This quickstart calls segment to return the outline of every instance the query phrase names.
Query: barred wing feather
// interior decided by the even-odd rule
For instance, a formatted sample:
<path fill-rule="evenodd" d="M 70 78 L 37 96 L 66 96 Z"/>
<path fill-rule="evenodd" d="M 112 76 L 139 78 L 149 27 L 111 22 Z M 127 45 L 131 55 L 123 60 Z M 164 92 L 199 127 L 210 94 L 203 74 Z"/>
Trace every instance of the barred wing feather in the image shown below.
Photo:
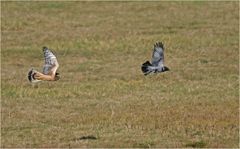
<path fill-rule="evenodd" d="M 54 65 L 56 61 L 57 60 L 55 55 L 50 51 L 51 50 L 46 47 L 43 47 L 43 50 L 45 62 L 43 68 L 43 74 L 48 74 L 51 69 Z"/>

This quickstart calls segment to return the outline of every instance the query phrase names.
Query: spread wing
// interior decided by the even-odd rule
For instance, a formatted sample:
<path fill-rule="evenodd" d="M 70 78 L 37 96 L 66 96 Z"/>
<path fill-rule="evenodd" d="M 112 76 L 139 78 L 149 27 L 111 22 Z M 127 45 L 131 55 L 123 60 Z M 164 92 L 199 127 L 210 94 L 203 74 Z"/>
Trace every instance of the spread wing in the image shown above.
<path fill-rule="evenodd" d="M 159 67 L 164 67 L 164 50 L 163 43 L 161 42 L 159 42 L 155 44 L 154 45 L 152 59 L 152 66 Z"/>
<path fill-rule="evenodd" d="M 45 62 L 43 68 L 43 74 L 49 74 L 50 70 L 54 67 L 56 66 L 56 63 L 58 65 L 56 57 L 47 47 L 43 47 L 43 50 Z"/>

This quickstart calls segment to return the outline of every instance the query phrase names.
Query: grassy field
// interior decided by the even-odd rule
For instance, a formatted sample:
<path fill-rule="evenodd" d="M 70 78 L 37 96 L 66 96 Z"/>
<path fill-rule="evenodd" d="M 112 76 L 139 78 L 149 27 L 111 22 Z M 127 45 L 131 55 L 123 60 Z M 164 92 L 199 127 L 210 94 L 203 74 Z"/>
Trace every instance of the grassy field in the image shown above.
<path fill-rule="evenodd" d="M 170 147 L 179 148 L 183 147 L 228 148 L 239 148 L 239 2 L 202 2 L 197 2 L 1 2 L 1 148 L 16 147 L 46 148 L 61 147 L 67 148 L 80 147 L 106 147 L 110 148 L 117 147 L 137 148 Z M 60 65 L 61 80 L 54 82 L 43 82 L 33 86 L 27 81 L 27 72 L 32 67 L 42 71 L 43 60 L 42 47 L 49 46 L 57 55 Z M 144 76 L 140 69 L 142 63 L 151 58 L 153 44 L 158 41 L 162 41 L 165 45 L 165 63 L 172 70 L 161 74 Z M 97 139 L 80 139 L 91 135 Z"/>

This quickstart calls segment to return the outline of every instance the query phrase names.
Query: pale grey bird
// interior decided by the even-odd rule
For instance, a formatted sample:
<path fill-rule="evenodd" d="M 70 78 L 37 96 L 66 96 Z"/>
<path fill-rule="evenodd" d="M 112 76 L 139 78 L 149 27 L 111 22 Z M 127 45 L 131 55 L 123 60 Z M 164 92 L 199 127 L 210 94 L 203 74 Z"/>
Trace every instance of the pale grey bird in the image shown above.
<path fill-rule="evenodd" d="M 151 63 L 148 61 L 146 61 L 146 62 L 142 64 L 141 68 L 143 73 L 145 74 L 143 75 L 147 75 L 153 72 L 154 73 L 158 73 L 166 71 L 169 71 L 170 69 L 168 67 L 164 66 L 164 46 L 162 42 L 158 42 L 154 44 L 153 52 L 152 56 L 152 60 L 151 62 L 153 63 Z"/>

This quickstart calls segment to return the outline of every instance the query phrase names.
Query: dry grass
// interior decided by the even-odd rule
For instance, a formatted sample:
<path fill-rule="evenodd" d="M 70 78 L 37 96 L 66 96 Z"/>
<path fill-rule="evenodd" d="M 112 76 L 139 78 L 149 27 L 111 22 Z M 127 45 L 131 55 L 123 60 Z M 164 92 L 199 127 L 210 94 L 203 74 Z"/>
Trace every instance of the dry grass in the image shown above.
<path fill-rule="evenodd" d="M 153 147 L 222 147 L 235 148 L 239 146 L 239 25 L 239 2 L 1 2 L 1 27 L 2 31 L 1 60 L 1 147 L 30 147 L 34 148 L 47 147 L 138 147 L 142 148 Z M 56 51 L 60 64 L 61 81 L 55 82 L 43 82 L 36 86 L 29 84 L 26 77 L 27 72 L 31 66 L 41 70 L 40 62 L 42 59 L 41 46 L 48 46 Z M 163 41 L 166 47 L 166 65 L 170 67 L 170 72 L 144 77 L 140 70 L 140 66 L 145 60 L 150 59 L 152 45 L 157 41 Z M 95 136 L 97 140 L 80 140 L 84 136 Z"/>

